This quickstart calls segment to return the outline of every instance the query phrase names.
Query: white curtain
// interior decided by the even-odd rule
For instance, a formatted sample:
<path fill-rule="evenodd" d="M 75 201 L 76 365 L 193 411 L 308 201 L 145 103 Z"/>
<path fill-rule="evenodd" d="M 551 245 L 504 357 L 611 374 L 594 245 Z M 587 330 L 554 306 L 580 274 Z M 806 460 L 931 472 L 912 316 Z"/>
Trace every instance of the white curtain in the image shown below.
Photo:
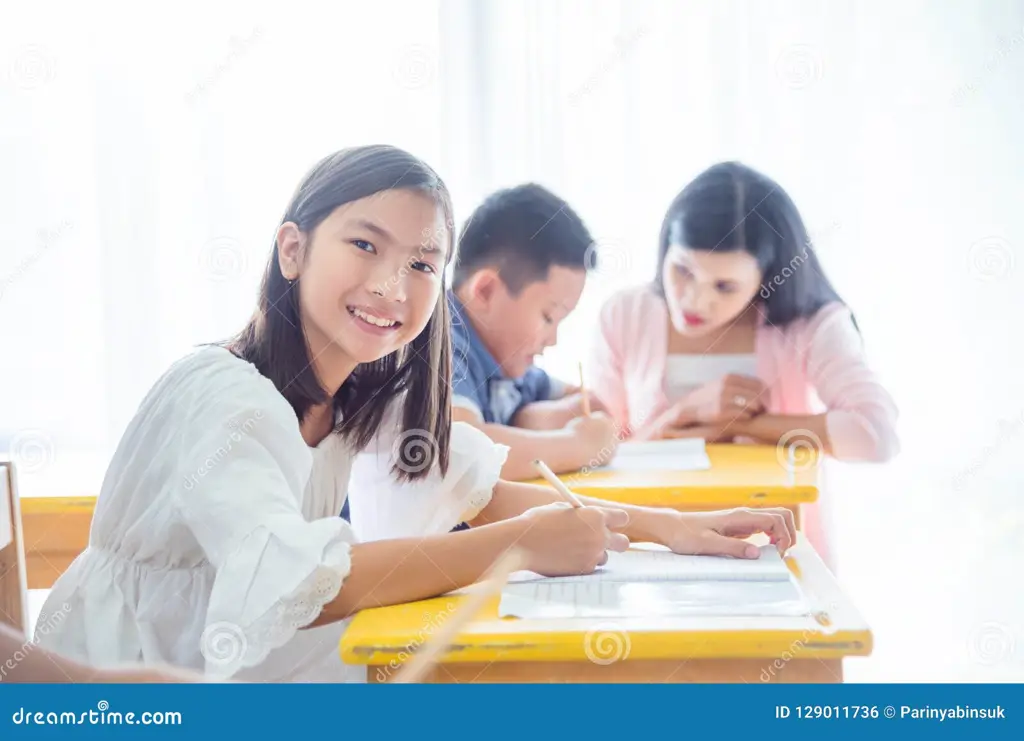
<path fill-rule="evenodd" d="M 1024 131 L 1024 4 L 1017 0 L 899 3 L 612 0 L 394 0 L 386 2 L 184 4 L 159 14 L 126 4 L 13 4 L 0 27 L 0 218 L 5 227 L 0 263 L 0 438 L 30 464 L 33 492 L 94 488 L 105 458 L 154 377 L 190 346 L 234 333 L 248 315 L 276 221 L 299 177 L 318 157 L 341 146 L 382 141 L 406 147 L 438 168 L 452 189 L 460 222 L 494 188 L 531 180 L 550 186 L 578 210 L 598 240 L 602 264 L 543 364 L 567 377 L 586 353 L 597 308 L 610 292 L 653 276 L 656 236 L 664 208 L 686 181 L 715 160 L 742 159 L 780 181 L 801 208 L 828 273 L 856 313 L 873 363 L 900 404 L 903 453 L 889 466 L 830 466 L 826 495 L 835 503 L 841 579 L 876 631 L 875 659 L 848 663 L 853 679 L 1024 679 L 1024 613 L 1020 585 L 1024 432 L 1024 374 L 1020 374 L 1024 276 L 1024 151 L 1015 132 Z"/>

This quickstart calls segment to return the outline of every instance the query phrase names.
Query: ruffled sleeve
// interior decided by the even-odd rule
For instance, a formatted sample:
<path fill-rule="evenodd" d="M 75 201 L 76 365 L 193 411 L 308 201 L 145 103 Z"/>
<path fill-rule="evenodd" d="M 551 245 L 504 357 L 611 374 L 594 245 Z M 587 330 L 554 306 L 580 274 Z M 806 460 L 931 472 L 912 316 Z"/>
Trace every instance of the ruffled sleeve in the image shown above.
<path fill-rule="evenodd" d="M 436 442 L 422 429 L 399 433 L 398 404 L 393 404 L 378 437 L 355 457 L 349 488 L 349 503 L 352 525 L 360 540 L 369 541 L 446 533 L 459 524 L 474 519 L 489 503 L 509 449 L 493 442 L 485 434 L 468 424 L 457 422 L 452 425 L 450 460 L 447 475 L 442 477 L 436 464 L 428 476 L 413 482 L 399 482 L 392 470 L 400 450 L 404 448 L 409 452 L 408 459 L 414 462 L 423 457 L 418 454 L 432 447 L 436 450 Z"/>
<path fill-rule="evenodd" d="M 310 624 L 337 594 L 350 569 L 350 548 L 355 539 L 349 524 L 337 516 L 308 522 L 300 510 L 312 463 L 310 451 L 302 439 L 294 413 L 272 385 L 251 367 L 234 365 L 231 370 L 211 369 L 212 377 L 204 380 L 203 397 L 188 407 L 197 410 L 185 429 L 196 433 L 181 459 L 187 466 L 177 500 L 182 522 L 188 527 L 215 570 L 201 645 L 208 675 L 226 677 L 262 662 L 270 651 L 287 643 L 299 629 Z"/>

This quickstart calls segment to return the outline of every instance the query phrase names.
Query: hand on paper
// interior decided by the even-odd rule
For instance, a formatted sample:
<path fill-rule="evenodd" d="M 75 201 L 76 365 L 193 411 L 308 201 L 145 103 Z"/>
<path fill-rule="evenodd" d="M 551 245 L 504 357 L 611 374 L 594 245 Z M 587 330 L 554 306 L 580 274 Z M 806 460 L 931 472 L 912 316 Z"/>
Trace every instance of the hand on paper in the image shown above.
<path fill-rule="evenodd" d="M 579 417 L 571 421 L 567 427 L 572 432 L 575 442 L 578 447 L 579 459 L 591 468 L 606 463 L 613 458 L 618 447 L 619 441 L 619 435 L 614 421 L 606 413 L 593 413 L 589 416 Z"/>
<path fill-rule="evenodd" d="M 527 562 L 526 569 L 545 576 L 564 576 L 590 573 L 607 561 L 607 551 L 626 551 L 629 546 L 628 537 L 616 531 L 625 528 L 629 520 L 627 513 L 619 509 L 596 507 L 573 508 L 567 503 L 558 502 L 528 510 L 520 516 L 526 521 L 526 529 L 517 544 L 525 551 Z"/>
<path fill-rule="evenodd" d="M 792 512 L 784 508 L 769 508 L 761 509 L 739 508 L 733 510 L 691 513 L 665 512 L 666 534 L 659 540 L 675 552 L 681 554 L 730 556 L 738 558 L 756 558 L 760 555 L 758 547 L 746 541 L 752 535 L 764 533 L 783 555 L 796 542 L 796 530 Z"/>

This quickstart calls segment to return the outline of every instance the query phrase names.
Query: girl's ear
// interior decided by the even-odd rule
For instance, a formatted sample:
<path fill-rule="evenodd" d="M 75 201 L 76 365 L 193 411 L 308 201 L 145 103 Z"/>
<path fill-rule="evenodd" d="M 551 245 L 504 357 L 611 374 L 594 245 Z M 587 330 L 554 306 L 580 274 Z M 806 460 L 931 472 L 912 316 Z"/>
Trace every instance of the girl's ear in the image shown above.
<path fill-rule="evenodd" d="M 301 267 L 303 260 L 304 237 L 302 233 L 294 222 L 286 222 L 280 226 L 277 235 L 277 240 L 279 267 L 284 278 L 291 281 L 299 277 Z"/>

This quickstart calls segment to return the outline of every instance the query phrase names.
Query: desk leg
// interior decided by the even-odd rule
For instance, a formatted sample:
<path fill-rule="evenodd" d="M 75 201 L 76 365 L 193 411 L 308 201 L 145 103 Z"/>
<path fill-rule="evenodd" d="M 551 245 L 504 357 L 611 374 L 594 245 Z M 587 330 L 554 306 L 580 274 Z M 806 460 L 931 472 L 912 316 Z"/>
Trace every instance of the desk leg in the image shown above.
<path fill-rule="evenodd" d="M 618 662 L 604 666 L 585 661 L 573 662 L 527 662 L 449 663 L 435 666 L 423 682 L 428 683 L 747 683 L 842 683 L 842 659 L 793 659 L 789 661 L 751 658 L 746 659 L 644 660 Z M 376 683 L 394 672 L 377 671 L 379 667 L 369 666 L 368 681 Z"/>

